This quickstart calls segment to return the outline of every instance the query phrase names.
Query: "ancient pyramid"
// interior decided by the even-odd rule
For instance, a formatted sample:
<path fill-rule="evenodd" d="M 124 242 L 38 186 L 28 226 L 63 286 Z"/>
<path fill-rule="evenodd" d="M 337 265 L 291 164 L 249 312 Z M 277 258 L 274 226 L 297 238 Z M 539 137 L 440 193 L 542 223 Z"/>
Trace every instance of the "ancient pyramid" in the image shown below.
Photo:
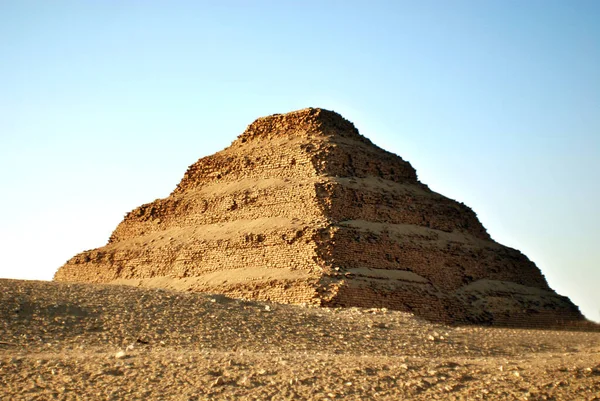
<path fill-rule="evenodd" d="M 127 214 L 111 236 L 106 246 L 76 255 L 57 271 L 54 280 L 66 281 L 127 284 L 226 294 L 233 297 L 328 306 L 380 307 L 408 311 L 435 321 L 486 323 L 502 325 L 548 326 L 585 320 L 577 308 L 568 298 L 555 294 L 540 271 L 522 252 L 495 243 L 469 207 L 440 195 L 418 181 L 414 168 L 400 157 L 376 146 L 358 132 L 354 125 L 335 112 L 313 108 L 256 119 L 231 146 L 190 166 L 177 188 L 167 197 L 141 206 Z"/>

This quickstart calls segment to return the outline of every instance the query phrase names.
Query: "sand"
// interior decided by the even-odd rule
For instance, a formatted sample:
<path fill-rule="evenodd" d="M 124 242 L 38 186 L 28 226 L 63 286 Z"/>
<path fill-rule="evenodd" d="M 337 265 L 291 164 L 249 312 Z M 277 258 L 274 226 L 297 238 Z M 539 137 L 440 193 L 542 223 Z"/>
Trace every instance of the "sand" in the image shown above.
<path fill-rule="evenodd" d="M 331 309 L 235 300 L 220 296 L 127 286 L 0 280 L 0 400 L 253 400 L 474 400 L 600 400 L 600 332 L 588 332 L 460 327 L 431 324 L 406 313 L 376 309 Z"/>

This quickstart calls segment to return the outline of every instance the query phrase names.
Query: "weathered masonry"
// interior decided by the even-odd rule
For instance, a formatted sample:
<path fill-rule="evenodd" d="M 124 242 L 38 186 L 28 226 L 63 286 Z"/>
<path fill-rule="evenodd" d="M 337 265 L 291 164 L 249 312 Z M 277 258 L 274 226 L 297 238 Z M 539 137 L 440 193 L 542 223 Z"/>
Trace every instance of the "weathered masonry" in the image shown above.
<path fill-rule="evenodd" d="M 434 192 L 418 180 L 414 167 L 396 155 L 381 149 L 359 134 L 353 124 L 331 111 L 312 108 L 258 119 L 226 149 L 193 163 L 170 196 L 133 209 L 113 232 L 106 246 L 76 255 L 57 271 L 54 280 L 156 286 L 181 290 L 222 293 L 233 297 L 330 306 L 384 307 L 407 311 L 434 321 L 539 326 L 574 324 L 585 321 L 575 304 L 551 290 L 539 269 L 522 253 L 494 242 L 469 207 Z"/>

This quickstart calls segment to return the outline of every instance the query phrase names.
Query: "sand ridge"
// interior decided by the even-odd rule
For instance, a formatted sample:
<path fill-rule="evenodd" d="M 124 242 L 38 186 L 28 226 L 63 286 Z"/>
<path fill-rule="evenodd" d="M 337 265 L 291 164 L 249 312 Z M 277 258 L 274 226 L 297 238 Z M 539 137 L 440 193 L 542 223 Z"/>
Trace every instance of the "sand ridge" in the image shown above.
<path fill-rule="evenodd" d="M 223 296 L 127 286 L 0 280 L 0 399 L 13 400 L 234 400 L 474 400 L 600 400 L 600 332 L 537 330 L 450 326 L 428 323 L 410 313 L 371 308 L 316 308 L 232 299 Z"/>

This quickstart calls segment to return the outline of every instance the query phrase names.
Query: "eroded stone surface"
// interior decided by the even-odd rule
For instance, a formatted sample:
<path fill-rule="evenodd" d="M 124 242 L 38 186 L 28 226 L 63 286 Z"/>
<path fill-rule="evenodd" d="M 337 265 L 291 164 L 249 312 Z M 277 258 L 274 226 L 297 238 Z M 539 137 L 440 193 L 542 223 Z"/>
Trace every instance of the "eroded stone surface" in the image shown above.
<path fill-rule="evenodd" d="M 76 255 L 57 271 L 55 281 L 117 283 L 226 294 L 233 297 L 328 306 L 382 307 L 411 312 L 434 321 L 536 326 L 575 324 L 585 321 L 575 304 L 551 290 L 539 269 L 522 253 L 494 242 L 469 207 L 434 192 L 418 180 L 415 169 L 403 159 L 372 144 L 348 121 L 332 111 L 311 108 L 257 119 L 230 147 L 193 163 L 170 196 L 133 209 L 113 232 L 106 246 Z"/>

